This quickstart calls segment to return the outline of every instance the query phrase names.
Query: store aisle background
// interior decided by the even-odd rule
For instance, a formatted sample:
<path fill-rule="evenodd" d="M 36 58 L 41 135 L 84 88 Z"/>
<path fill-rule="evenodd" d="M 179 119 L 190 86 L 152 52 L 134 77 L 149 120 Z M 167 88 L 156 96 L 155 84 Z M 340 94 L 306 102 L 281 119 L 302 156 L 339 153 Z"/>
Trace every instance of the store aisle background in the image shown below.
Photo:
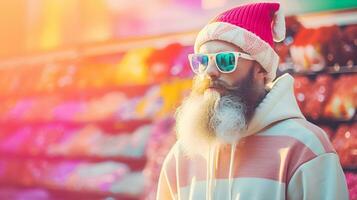
<path fill-rule="evenodd" d="M 154 199 L 157 181 L 162 161 L 170 147 L 175 141 L 173 113 L 190 89 L 192 75 L 186 55 L 193 51 L 193 43 L 198 30 L 217 13 L 240 3 L 252 1 L 214 0 L 148 0 L 144 2 L 137 0 L 95 0 L 91 1 L 77 0 L 16 0 L 0 2 L 0 110 L 0 199 Z M 281 58 L 279 74 L 289 72 L 295 76 L 295 94 L 300 107 L 307 118 L 325 130 L 338 153 L 347 178 L 351 199 L 357 199 L 357 3 L 345 0 L 335 1 L 283 0 L 281 4 L 287 15 L 287 38 L 275 47 Z"/>

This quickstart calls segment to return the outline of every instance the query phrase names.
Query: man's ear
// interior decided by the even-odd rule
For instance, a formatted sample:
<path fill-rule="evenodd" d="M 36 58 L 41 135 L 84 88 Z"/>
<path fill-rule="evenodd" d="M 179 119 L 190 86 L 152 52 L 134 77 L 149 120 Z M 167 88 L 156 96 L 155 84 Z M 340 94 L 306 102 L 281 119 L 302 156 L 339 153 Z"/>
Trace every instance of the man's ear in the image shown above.
<path fill-rule="evenodd" d="M 267 78 L 267 73 L 265 69 L 257 62 L 256 61 L 253 67 L 254 67 L 254 72 L 255 78 L 262 79 L 266 80 Z"/>
<path fill-rule="evenodd" d="M 262 73 L 267 74 L 266 70 L 258 63 L 256 64 L 257 66 L 259 74 L 260 73 Z"/>

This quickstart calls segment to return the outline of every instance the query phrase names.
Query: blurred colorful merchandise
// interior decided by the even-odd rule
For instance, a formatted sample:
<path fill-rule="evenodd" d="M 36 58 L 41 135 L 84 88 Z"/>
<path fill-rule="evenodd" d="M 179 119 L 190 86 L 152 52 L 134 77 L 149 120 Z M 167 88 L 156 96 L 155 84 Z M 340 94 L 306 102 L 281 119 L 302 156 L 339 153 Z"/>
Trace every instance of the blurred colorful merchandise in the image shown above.
<path fill-rule="evenodd" d="M 7 98 L 9 99 L 4 99 L 1 101 L 0 112 L 0 121 L 5 121 L 10 118 L 8 116 L 11 111 L 16 105 L 18 103 L 18 99 L 16 98 Z M 22 109 L 20 109 L 20 114 L 24 114 L 22 112 Z"/>
<path fill-rule="evenodd" d="M 145 119 L 154 118 L 161 107 L 163 103 L 162 98 L 159 94 L 161 87 L 160 85 L 153 85 L 148 87 L 136 89 L 136 93 L 142 93 L 142 95 L 129 98 L 121 104 L 118 104 L 114 118 L 121 120 L 126 120 Z"/>
<path fill-rule="evenodd" d="M 149 83 L 149 70 L 147 61 L 151 55 L 152 55 L 155 50 L 154 48 L 146 47 L 147 48 L 143 48 L 130 50 L 124 55 L 117 68 L 115 73 L 116 75 L 116 84 L 119 85 L 130 85 L 145 84 Z"/>
<path fill-rule="evenodd" d="M 99 90 L 112 89 L 116 87 L 125 86 L 156 84 L 178 78 L 192 78 L 192 73 L 188 64 L 187 54 L 193 52 L 193 46 L 187 46 L 185 47 L 178 43 L 172 43 L 161 48 L 145 47 L 134 49 L 105 56 L 102 55 L 79 58 L 72 58 L 68 60 L 48 63 L 41 65 L 18 66 L 11 68 L 2 69 L 0 75 L 0 88 L 4 97 L 8 95 L 16 95 L 20 97 L 33 96 L 39 94 L 51 94 L 62 93 L 69 94 L 79 92 L 91 93 L 95 90 Z"/>
<path fill-rule="evenodd" d="M 173 113 L 179 105 L 185 96 L 187 96 L 191 88 L 192 82 L 191 78 L 186 80 L 179 80 L 166 84 L 162 84 L 161 89 L 161 95 L 163 99 L 164 104 L 161 109 L 160 114 L 159 112 L 158 116 L 164 116 L 168 114 L 173 114 Z"/>
<path fill-rule="evenodd" d="M 41 67 L 39 66 L 29 65 L 25 67 L 14 67 L 1 69 L 0 74 L 0 89 L 1 93 L 0 95 L 5 98 L 8 94 L 13 96 L 17 95 L 26 94 L 30 91 L 35 91 L 35 84 L 38 83 L 40 77 L 41 71 Z"/>
<path fill-rule="evenodd" d="M 42 160 L 32 161 L 28 160 L 24 161 L 16 160 L 12 162 L 7 162 L 1 159 L 0 164 L 3 173 L 0 182 L 10 184 L 34 186 L 39 186 L 57 189 L 68 190 L 83 192 L 104 192 L 129 194 L 134 195 L 140 195 L 143 191 L 143 177 L 142 173 L 133 172 L 123 163 L 107 161 L 108 162 L 91 163 L 80 161 L 46 161 Z M 130 181 L 137 187 L 133 190 L 123 190 L 122 186 L 120 191 L 117 187 L 118 184 L 124 184 Z"/>
<path fill-rule="evenodd" d="M 95 98 L 96 99 L 91 99 L 85 102 L 83 112 L 78 112 L 75 116 L 73 120 L 76 121 L 82 122 L 91 121 L 99 121 L 104 120 L 110 118 L 113 116 L 117 109 L 118 105 L 122 104 L 126 99 L 125 95 L 119 92 L 113 92 L 105 94 L 101 97 Z"/>
<path fill-rule="evenodd" d="M 139 101 L 137 108 L 137 116 L 141 116 L 145 112 L 147 117 L 160 117 L 172 114 L 175 109 L 176 109 L 183 98 L 188 92 L 191 86 L 191 80 L 187 79 L 188 80 L 181 80 L 177 79 L 179 80 L 174 80 L 170 82 L 161 84 L 159 88 L 149 90 L 143 99 Z"/>
<path fill-rule="evenodd" d="M 279 55 L 280 55 L 282 64 L 286 62 L 290 62 L 289 55 L 290 55 L 294 64 L 295 71 L 301 72 L 314 71 L 319 71 L 323 70 L 327 67 L 332 67 L 336 65 L 343 66 L 352 66 L 357 64 L 357 59 L 355 55 L 357 54 L 357 43 L 354 41 L 357 36 L 357 25 L 349 25 L 346 27 L 339 27 L 335 25 L 331 26 L 316 28 L 303 28 L 296 20 L 290 19 L 290 21 L 287 20 L 287 36 L 283 43 L 277 44 L 276 48 Z M 290 49 L 290 54 L 286 50 Z M 289 35 L 295 35 L 292 37 Z"/>
<path fill-rule="evenodd" d="M 322 118 L 326 119 L 351 120 L 355 116 L 357 105 L 357 75 L 342 75 L 335 79 L 330 75 L 318 75 L 314 82 L 305 76 L 299 76 L 295 77 L 295 82 L 294 86 L 296 98 L 300 108 L 305 116 L 313 120 L 317 120 Z"/>
<path fill-rule="evenodd" d="M 63 87 L 68 87 L 72 86 L 73 88 L 73 81 L 72 77 L 76 77 L 75 76 L 77 69 L 71 63 L 59 64 L 61 63 L 57 63 L 55 64 L 50 64 L 40 67 L 40 74 L 38 81 L 35 83 L 31 83 L 31 85 L 34 85 L 33 90 L 37 92 L 54 92 L 58 90 Z"/>
<path fill-rule="evenodd" d="M 86 102 L 83 100 L 71 100 L 69 101 L 63 102 L 53 108 L 53 120 L 56 121 L 73 121 L 76 119 L 76 115 L 79 113 L 84 113 L 86 108 Z"/>
<path fill-rule="evenodd" d="M 103 134 L 100 128 L 93 125 L 89 125 L 75 131 L 68 139 L 59 144 L 55 144 L 51 147 L 48 148 L 52 155 L 70 155 L 74 156 L 85 155 L 96 143 L 99 137 Z"/>
<path fill-rule="evenodd" d="M 319 75 L 316 79 L 314 83 L 309 87 L 307 87 L 309 91 L 307 94 L 306 103 L 304 107 L 304 115 L 314 120 L 320 119 L 322 114 L 326 103 L 328 100 L 331 94 L 333 79 L 331 76 L 327 75 Z"/>
<path fill-rule="evenodd" d="M 191 81 L 188 79 L 177 79 L 158 85 L 154 85 L 146 87 L 136 88 L 136 96 L 129 97 L 122 91 L 110 91 L 99 94 L 94 97 L 71 99 L 57 95 L 18 99 L 5 101 L 5 105 L 0 112 L 3 112 L 2 120 L 8 122 L 15 120 L 16 123 L 29 122 L 63 122 L 74 123 L 97 122 L 111 120 L 132 120 L 153 118 L 170 114 L 179 104 L 183 98 L 188 92 L 191 86 Z M 142 94 L 141 96 L 137 94 Z"/>
<path fill-rule="evenodd" d="M 332 118 L 337 119 L 348 120 L 352 119 L 355 115 L 357 106 L 357 75 L 355 74 L 353 75 L 344 75 L 339 78 L 334 84 L 333 91 L 332 95 L 327 104 L 324 111 L 324 116 L 327 118 Z"/>
<path fill-rule="evenodd" d="M 57 157 L 66 157 L 70 158 L 74 157 L 103 158 L 126 157 L 144 159 L 145 150 L 151 133 L 151 127 L 146 121 L 141 124 L 138 123 L 133 131 L 117 132 L 106 132 L 101 126 L 91 125 L 89 124 L 82 127 L 72 127 L 68 124 L 54 123 L 46 123 L 45 125 L 27 126 L 16 128 L 9 128 L 9 130 L 3 129 L 1 132 L 0 155 L 30 156 Z"/>
<path fill-rule="evenodd" d="M 122 120 L 142 119 L 149 118 L 155 118 L 171 114 L 179 104 L 183 98 L 188 92 L 191 86 L 191 79 L 177 79 L 171 81 L 162 83 L 159 85 L 154 85 L 148 88 L 142 97 L 136 97 L 129 99 L 121 104 L 117 110 L 116 117 Z"/>
<path fill-rule="evenodd" d="M 37 200 L 42 199 L 40 200 L 45 200 L 54 199 L 54 197 L 46 190 L 42 188 L 22 188 L 5 187 L 1 187 L 0 190 L 0 199 L 16 199 Z"/>
<path fill-rule="evenodd" d="M 190 65 L 188 59 L 188 54 L 195 52 L 193 46 L 185 46 L 179 54 L 175 56 L 174 61 L 171 68 L 170 72 L 170 76 L 184 79 L 191 78 L 193 77 L 193 73 L 190 67 Z"/>
<path fill-rule="evenodd" d="M 148 76 L 149 80 L 148 80 L 150 83 L 167 81 L 169 79 L 170 75 L 171 67 L 174 66 L 175 58 L 176 60 L 177 55 L 179 55 L 183 48 L 181 44 L 177 43 L 173 43 L 161 49 L 156 50 L 147 60 L 149 72 L 148 70 Z"/>
<path fill-rule="evenodd" d="M 30 139 L 28 139 L 25 145 L 26 150 L 22 154 L 27 154 L 32 156 L 37 155 L 46 155 L 48 150 L 52 145 L 56 144 L 60 141 L 66 136 L 65 131 L 71 134 L 71 130 L 62 126 L 59 124 L 51 124 L 49 123 L 42 127 L 38 127 L 35 129 L 33 129 L 32 135 Z M 19 155 L 22 153 L 18 153 Z"/>
<path fill-rule="evenodd" d="M 3 95 L 14 93 L 14 88 L 15 87 L 11 86 L 15 84 L 11 82 L 17 82 L 16 79 L 19 79 L 19 76 L 17 71 L 17 76 L 14 76 L 15 70 L 4 69 L 0 69 L 0 91 L 2 91 Z M 0 108 L 1 110 L 1 106 Z"/>
<path fill-rule="evenodd" d="M 42 20 L 42 26 L 37 26 L 42 28 L 36 31 L 41 33 L 42 37 L 36 38 L 34 36 L 34 31 L 29 35 L 33 37 L 30 39 L 37 39 L 38 43 L 34 44 L 30 41 L 31 46 L 46 50 L 49 50 L 59 46 L 65 42 L 63 37 L 64 35 L 63 28 L 58 24 L 65 24 L 65 18 L 61 15 L 65 15 L 66 11 L 70 5 L 68 0 L 60 2 L 45 2 L 42 4 L 35 4 L 40 7 L 44 10 L 40 13 L 47 17 Z M 32 18 L 32 23 L 37 20 L 31 14 Z M 41 11 L 36 11 L 39 12 Z"/>
<path fill-rule="evenodd" d="M 305 109 L 305 104 L 306 104 L 309 93 L 309 90 L 313 84 L 308 77 L 303 76 L 299 76 L 294 78 L 295 79 L 294 84 L 294 90 L 296 99 L 299 106 L 303 113 L 304 113 Z"/>
<path fill-rule="evenodd" d="M 334 148 L 335 148 L 339 156 L 342 166 L 347 167 L 356 168 L 357 166 L 357 123 L 355 123 L 351 125 L 342 125 L 338 128 L 337 132 L 333 141 Z"/>
<path fill-rule="evenodd" d="M 280 60 L 279 60 L 281 64 L 286 63 L 292 62 L 291 60 L 290 49 L 292 44 L 293 44 L 295 36 L 302 28 L 304 28 L 302 24 L 299 22 L 295 16 L 290 16 L 285 18 L 286 28 L 286 36 L 283 42 L 275 43 L 274 49 L 278 54 L 280 58 Z"/>
<path fill-rule="evenodd" d="M 175 120 L 171 117 L 166 117 L 157 121 L 153 126 L 151 136 L 147 148 L 146 155 L 148 159 L 147 163 L 143 172 L 146 178 L 145 181 L 145 191 L 143 195 L 146 199 L 155 199 L 156 195 L 158 181 L 161 168 L 165 157 L 176 140 L 176 136 L 174 132 L 174 126 Z"/>
<path fill-rule="evenodd" d="M 7 120 L 12 121 L 10 120 L 15 120 L 24 119 L 28 111 L 33 107 L 36 102 L 34 99 L 29 98 L 27 99 L 22 99 L 16 102 L 16 104 L 11 108 L 13 109 L 9 109 L 7 114 L 4 113 L 2 116 L 7 116 Z"/>
<path fill-rule="evenodd" d="M 61 99 L 55 96 L 45 96 L 47 97 L 35 98 L 30 98 L 18 99 L 16 103 L 12 106 L 14 107 L 8 109 L 8 112 L 3 115 L 4 121 L 8 122 L 12 121 L 16 123 L 23 122 L 40 122 L 49 121 L 53 120 L 54 116 L 53 115 L 53 108 L 61 102 Z"/>
<path fill-rule="evenodd" d="M 135 109 L 132 109 L 136 112 L 132 114 L 140 118 L 147 118 L 154 117 L 159 112 L 163 105 L 164 104 L 163 99 L 160 93 L 162 86 L 156 85 L 149 88 L 146 93 L 145 96 L 138 101 Z"/>
<path fill-rule="evenodd" d="M 115 135 L 103 135 L 88 153 L 88 155 L 92 155 L 104 157 L 116 156 L 120 156 L 138 158 L 143 158 L 145 154 L 145 150 L 150 137 L 151 129 L 151 125 L 145 125 L 140 127 L 131 133 L 123 133 Z"/>
<path fill-rule="evenodd" d="M 67 139 L 49 146 L 46 153 L 50 155 L 59 156 L 83 156 L 81 157 L 90 156 L 96 156 L 104 158 L 107 157 L 125 157 L 142 158 L 150 135 L 150 126 L 146 125 L 141 126 L 137 128 L 134 132 L 130 133 L 120 133 L 112 134 L 106 133 L 98 127 L 91 125 L 87 126 L 72 132 L 71 136 L 67 138 Z"/>
<path fill-rule="evenodd" d="M 323 27 L 319 28 L 320 32 L 319 40 L 321 51 L 325 61 L 326 61 L 326 66 L 330 67 L 336 65 L 336 64 L 341 65 L 345 64 L 342 59 L 343 59 L 342 51 L 342 47 L 341 43 L 342 39 L 342 32 L 341 28 L 336 25 L 335 26 L 325 27 Z"/>
<path fill-rule="evenodd" d="M 345 28 L 343 32 L 341 54 L 343 57 L 343 65 L 357 65 L 357 38 L 357 26 L 356 24 L 354 25 L 350 25 Z"/>
<path fill-rule="evenodd" d="M 345 174 L 348 188 L 349 190 L 349 196 L 350 200 L 357 200 L 357 174 L 349 172 Z"/>
<path fill-rule="evenodd" d="M 53 114 L 53 108 L 57 105 L 62 101 L 61 98 L 59 98 L 55 96 L 44 96 L 46 97 L 38 98 L 36 99 L 36 103 L 29 109 L 27 110 L 25 115 L 24 116 L 21 120 L 26 121 L 45 122 L 52 121 L 54 117 Z"/>
<path fill-rule="evenodd" d="M 10 76 L 13 80 L 9 81 L 12 83 L 10 91 L 11 91 L 13 95 L 27 94 L 31 91 L 38 91 L 36 87 L 39 82 L 40 84 L 41 74 L 42 76 L 42 71 L 44 68 L 44 66 L 36 65 L 27 65 L 29 66 L 21 67 L 17 67 L 12 69 L 14 74 L 10 74 Z M 47 87 L 48 89 L 53 91 L 54 87 L 52 84 Z"/>
<path fill-rule="evenodd" d="M 77 166 L 67 178 L 66 187 L 71 188 L 77 190 L 92 190 L 107 191 L 110 189 L 110 185 L 115 181 L 120 180 L 126 174 L 130 172 L 130 170 L 125 164 L 113 162 L 104 162 L 102 163 L 91 164 L 89 163 L 81 163 L 77 165 Z"/>
<path fill-rule="evenodd" d="M 311 29 L 303 28 L 296 36 L 293 44 L 290 49 L 291 56 L 294 63 L 297 71 L 318 71 L 322 70 L 325 66 L 326 62 L 322 54 L 321 49 L 321 45 L 322 45 L 318 39 L 321 35 L 321 31 L 316 29 Z"/>
<path fill-rule="evenodd" d="M 11 132 L 9 130 L 8 135 L 3 135 L 0 142 L 0 150 L 1 152 L 10 153 L 23 153 L 27 152 L 26 145 L 29 140 L 33 137 L 34 128 L 28 125 L 20 128 L 15 131 Z"/>

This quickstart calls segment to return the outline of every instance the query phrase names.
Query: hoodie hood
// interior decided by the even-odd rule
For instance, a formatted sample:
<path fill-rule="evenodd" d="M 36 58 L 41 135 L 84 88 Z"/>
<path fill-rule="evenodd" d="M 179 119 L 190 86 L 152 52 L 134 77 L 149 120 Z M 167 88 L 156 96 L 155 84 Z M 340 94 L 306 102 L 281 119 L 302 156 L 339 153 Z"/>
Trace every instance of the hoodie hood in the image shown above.
<path fill-rule="evenodd" d="M 254 114 L 250 122 L 246 131 L 242 133 L 243 137 L 249 136 L 259 132 L 270 125 L 276 122 L 287 119 L 292 118 L 301 118 L 305 119 L 299 108 L 296 100 L 294 94 L 294 79 L 291 75 L 286 73 L 278 78 L 272 83 L 268 87 L 269 91 L 266 96 L 256 109 Z"/>

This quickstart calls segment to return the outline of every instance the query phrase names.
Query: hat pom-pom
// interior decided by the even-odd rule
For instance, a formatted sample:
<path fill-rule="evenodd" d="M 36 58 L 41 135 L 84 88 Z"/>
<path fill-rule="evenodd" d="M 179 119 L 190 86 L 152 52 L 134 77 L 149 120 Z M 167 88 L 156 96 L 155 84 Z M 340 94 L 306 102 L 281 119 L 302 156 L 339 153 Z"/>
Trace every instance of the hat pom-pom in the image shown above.
<path fill-rule="evenodd" d="M 273 38 L 275 42 L 279 42 L 285 39 L 286 28 L 285 25 L 285 20 L 284 15 L 281 9 L 279 9 L 275 14 L 273 22 Z"/>

